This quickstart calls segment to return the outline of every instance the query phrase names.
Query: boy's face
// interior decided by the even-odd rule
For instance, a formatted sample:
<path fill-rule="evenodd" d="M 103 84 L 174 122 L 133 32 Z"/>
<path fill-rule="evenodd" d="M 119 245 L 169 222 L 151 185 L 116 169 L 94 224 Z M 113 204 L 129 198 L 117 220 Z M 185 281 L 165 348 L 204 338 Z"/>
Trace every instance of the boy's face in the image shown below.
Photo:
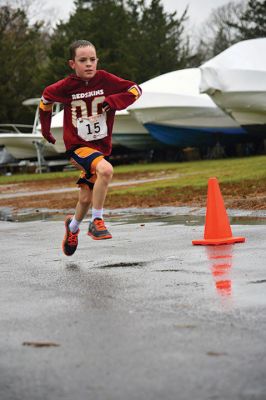
<path fill-rule="evenodd" d="M 74 60 L 69 60 L 69 64 L 72 69 L 75 70 L 77 76 L 81 78 L 81 79 L 88 80 L 92 78 L 93 78 L 96 73 L 97 69 L 97 63 L 98 61 L 95 48 L 91 46 L 87 46 L 85 47 L 80 47 L 76 49 L 76 54 Z"/>

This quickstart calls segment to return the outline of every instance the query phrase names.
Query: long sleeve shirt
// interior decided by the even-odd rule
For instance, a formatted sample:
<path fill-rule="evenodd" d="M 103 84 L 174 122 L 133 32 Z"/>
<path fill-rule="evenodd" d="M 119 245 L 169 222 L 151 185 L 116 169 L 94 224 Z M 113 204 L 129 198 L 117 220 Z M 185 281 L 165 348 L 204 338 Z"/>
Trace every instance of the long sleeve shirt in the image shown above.
<path fill-rule="evenodd" d="M 141 94 L 141 89 L 137 84 L 131 81 L 120 78 L 103 70 L 98 70 L 93 78 L 89 80 L 84 80 L 73 74 L 45 88 L 40 104 L 40 119 L 43 137 L 47 138 L 50 133 L 52 110 L 52 106 L 54 102 L 62 103 L 64 107 L 63 138 L 65 145 L 67 151 L 86 146 L 93 148 L 101 152 L 105 155 L 110 155 L 112 147 L 112 131 L 114 120 L 116 110 L 121 110 L 126 108 L 136 100 Z M 111 108 L 108 112 L 103 114 L 102 105 L 106 101 Z M 97 136 L 99 129 L 105 130 L 104 137 Z M 91 121 L 86 125 L 86 119 L 93 116 L 94 125 Z M 90 132 L 94 126 L 96 134 L 94 137 Z M 88 129 L 88 134 L 84 133 L 84 129 Z M 96 119 L 99 117 L 103 119 Z"/>

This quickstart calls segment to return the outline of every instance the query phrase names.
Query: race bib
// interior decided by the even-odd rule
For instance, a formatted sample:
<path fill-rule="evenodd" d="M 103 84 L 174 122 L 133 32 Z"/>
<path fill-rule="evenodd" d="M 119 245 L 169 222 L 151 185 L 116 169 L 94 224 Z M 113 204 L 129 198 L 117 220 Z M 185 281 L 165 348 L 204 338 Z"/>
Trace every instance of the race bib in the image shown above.
<path fill-rule="evenodd" d="M 93 141 L 102 139 L 107 136 L 108 131 L 107 128 L 106 119 L 106 115 L 104 112 L 103 114 L 99 114 L 84 118 L 78 118 L 77 121 L 77 130 L 78 134 L 83 140 L 88 141 Z"/>

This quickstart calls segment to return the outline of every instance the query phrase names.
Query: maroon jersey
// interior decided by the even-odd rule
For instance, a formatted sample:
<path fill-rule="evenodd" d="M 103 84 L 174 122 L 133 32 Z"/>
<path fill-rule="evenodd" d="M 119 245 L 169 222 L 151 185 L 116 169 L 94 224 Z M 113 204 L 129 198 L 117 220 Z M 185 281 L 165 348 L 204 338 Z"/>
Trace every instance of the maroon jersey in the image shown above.
<path fill-rule="evenodd" d="M 141 89 L 134 82 L 120 78 L 103 70 L 98 70 L 93 78 L 87 81 L 80 78 L 73 74 L 45 88 L 40 105 L 40 118 L 42 129 L 42 133 L 44 137 L 49 136 L 51 120 L 52 103 L 57 102 L 64 104 L 64 117 L 63 136 L 66 150 L 70 150 L 84 146 L 88 146 L 101 152 L 105 155 L 109 155 L 112 147 L 111 141 L 113 124 L 116 110 L 121 110 L 126 108 L 136 100 L 141 94 Z M 102 116 L 102 103 L 108 102 L 111 110 Z M 91 133 L 92 122 L 86 123 L 88 117 L 92 117 L 96 134 L 94 137 Z M 96 136 L 100 129 L 106 132 L 101 136 Z M 88 129 L 88 135 L 84 134 L 84 129 Z"/>

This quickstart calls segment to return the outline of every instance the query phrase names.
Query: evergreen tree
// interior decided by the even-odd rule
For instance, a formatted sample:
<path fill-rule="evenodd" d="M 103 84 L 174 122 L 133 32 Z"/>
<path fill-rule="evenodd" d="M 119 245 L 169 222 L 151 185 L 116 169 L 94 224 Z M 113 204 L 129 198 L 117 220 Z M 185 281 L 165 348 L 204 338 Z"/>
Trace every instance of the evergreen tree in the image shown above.
<path fill-rule="evenodd" d="M 165 13 L 161 4 L 160 0 L 152 0 L 150 6 L 146 7 L 145 0 L 126 0 L 76 0 L 75 5 L 75 10 L 67 22 L 59 22 L 51 38 L 51 44 L 49 52 L 50 61 L 44 76 L 44 83 L 48 84 L 62 78 L 70 72 L 67 62 L 69 57 L 68 48 L 71 42 L 78 39 L 85 39 L 90 41 L 95 45 L 100 61 L 98 67 L 126 78 L 141 82 L 160 74 L 183 67 L 185 64 L 188 51 L 187 45 L 183 41 L 184 28 L 183 24 L 186 18 L 186 10 L 179 20 L 176 16 L 176 13 L 170 14 Z"/>
<path fill-rule="evenodd" d="M 135 26 L 134 33 L 131 37 L 131 45 L 137 58 L 138 66 L 138 80 L 142 82 L 146 80 L 170 71 L 182 68 L 185 66 L 188 55 L 188 48 L 183 38 L 187 9 L 178 20 L 176 16 L 176 12 L 167 14 L 164 10 L 160 0 L 152 0 L 147 8 L 144 1 L 141 0 L 137 2 L 137 6 L 132 7 L 132 2 L 128 2 L 131 7 L 131 12 L 136 21 Z"/>
<path fill-rule="evenodd" d="M 266 36 L 266 0 L 249 0 L 247 6 L 245 10 L 241 15 L 239 23 L 233 24 L 227 24 L 231 27 L 235 28 L 237 31 L 239 40 L 243 40 L 264 37 Z"/>
<path fill-rule="evenodd" d="M 127 61 L 127 53 L 124 44 L 129 30 L 127 13 L 122 1 L 114 0 L 101 0 L 95 1 L 91 0 L 87 1 L 81 0 L 75 1 L 75 10 L 67 22 L 60 22 L 57 26 L 51 38 L 49 53 L 48 52 L 50 61 L 45 73 L 45 83 L 50 83 L 62 78 L 71 72 L 67 61 L 69 58 L 68 49 L 70 44 L 74 41 L 80 39 L 88 40 L 94 44 L 97 50 L 97 54 L 100 60 L 98 66 L 99 68 L 106 69 L 115 74 L 120 74 L 124 77 L 129 77 L 130 73 L 130 67 Z"/>
<path fill-rule="evenodd" d="M 0 48 L 2 61 L 1 63 L 0 86 L 0 97 L 1 101 L 0 108 L 0 119 L 1 123 L 32 123 L 33 113 L 25 107 L 21 106 L 22 101 L 29 97 L 36 97 L 40 95 L 40 89 L 39 76 L 42 65 L 45 61 L 45 43 L 42 30 L 42 23 L 37 23 L 29 27 L 29 22 L 25 13 L 22 9 L 14 9 L 8 6 L 0 7 Z"/>

